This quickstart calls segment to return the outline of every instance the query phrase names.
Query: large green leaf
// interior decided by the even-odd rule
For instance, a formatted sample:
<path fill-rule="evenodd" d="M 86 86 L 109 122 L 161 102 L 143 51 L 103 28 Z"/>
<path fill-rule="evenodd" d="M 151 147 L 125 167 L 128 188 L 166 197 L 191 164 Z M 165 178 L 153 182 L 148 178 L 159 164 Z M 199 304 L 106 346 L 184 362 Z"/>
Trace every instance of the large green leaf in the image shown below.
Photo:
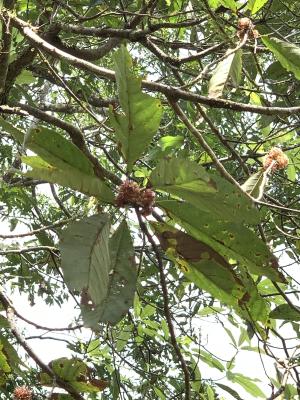
<path fill-rule="evenodd" d="M 268 1 L 269 0 L 252 0 L 248 1 L 248 9 L 252 10 L 251 11 L 252 16 L 253 15 L 257 13 Z"/>
<path fill-rule="evenodd" d="M 266 276 L 275 281 L 283 282 L 284 278 L 278 269 L 278 264 L 276 259 L 264 242 L 258 238 L 256 234 L 243 225 L 237 223 L 224 221 L 219 218 L 212 218 L 211 214 L 202 211 L 185 202 L 181 202 L 169 200 L 158 201 L 157 205 L 163 208 L 168 214 L 173 219 L 178 223 L 191 235 L 198 240 L 204 242 L 224 257 L 238 261 L 240 266 L 253 274 Z"/>
<path fill-rule="evenodd" d="M 114 203 L 114 195 L 110 188 L 94 174 L 93 167 L 89 159 L 72 143 L 55 131 L 40 126 L 40 128 L 33 129 L 26 143 L 26 146 L 41 157 L 23 157 L 22 160 L 34 169 L 24 174 L 33 178 L 45 180 L 52 183 L 56 183 L 82 192 L 91 196 L 94 196 L 106 202 L 110 203 Z M 18 142 L 23 143 L 24 139 L 24 133 L 0 117 L 0 126 L 14 137 Z"/>
<path fill-rule="evenodd" d="M 186 234 L 166 224 L 158 223 L 151 223 L 163 249 L 171 260 L 177 264 L 186 277 L 200 288 L 210 293 L 213 297 L 234 308 L 241 317 L 252 322 L 258 320 L 266 323 L 269 311 L 265 301 L 260 296 L 257 291 L 254 283 L 249 275 L 245 274 L 238 274 L 236 270 L 219 254 L 210 247 Z"/>
<path fill-rule="evenodd" d="M 222 178 L 214 174 L 208 173 L 197 163 L 187 160 L 176 158 L 173 159 L 163 160 L 159 163 L 150 176 L 150 182 L 156 190 L 160 190 L 181 198 L 198 208 L 204 211 L 211 213 L 216 218 L 238 222 L 257 223 L 260 219 L 259 213 L 250 200 L 244 193 Z"/>
<path fill-rule="evenodd" d="M 255 398 L 265 398 L 265 396 L 261 389 L 253 382 L 258 381 L 260 381 L 256 379 L 252 379 L 239 373 L 233 373 L 229 371 L 227 373 L 227 378 L 234 383 L 236 383 L 243 387 L 243 389 L 247 391 L 249 393 Z"/>
<path fill-rule="evenodd" d="M 76 190 L 88 195 L 96 197 L 103 201 L 110 203 L 114 203 L 114 196 L 111 190 L 104 182 L 94 175 L 88 175 L 73 167 L 67 164 L 61 169 L 51 165 L 44 161 L 39 157 L 31 156 L 22 157 L 22 161 L 33 168 L 23 175 L 36 179 L 39 179 L 71 188 L 71 189 Z"/>
<path fill-rule="evenodd" d="M 124 220 L 109 241 L 110 265 L 109 280 L 104 301 L 97 305 L 93 311 L 87 307 L 83 307 L 83 315 L 86 325 L 93 326 L 98 322 L 108 322 L 113 325 L 117 323 L 124 317 L 128 310 L 132 305 L 136 287 L 137 273 L 135 265 L 133 244 L 129 230 Z"/>
<path fill-rule="evenodd" d="M 141 91 L 141 79 L 134 76 L 131 58 L 125 46 L 122 46 L 114 55 L 116 78 L 118 89 L 119 100 L 123 113 L 118 113 L 112 109 L 110 111 L 110 122 L 115 131 L 117 138 L 120 143 L 123 156 L 127 164 L 127 170 L 131 171 L 135 162 L 142 154 L 151 141 L 159 126 L 162 113 L 162 106 L 160 101 Z"/>
<path fill-rule="evenodd" d="M 241 75 L 242 63 L 242 49 L 236 51 L 232 53 L 233 49 L 229 49 L 227 52 L 228 56 L 218 64 L 209 82 L 209 86 L 208 93 L 209 97 L 217 98 L 222 96 L 224 88 L 229 78 L 231 78 L 234 86 L 238 86 L 240 79 Z"/>
<path fill-rule="evenodd" d="M 237 400 L 243 400 L 236 391 L 226 385 L 219 383 L 217 383 L 215 384 L 223 390 L 227 392 L 234 398 Z"/>
<path fill-rule="evenodd" d="M 76 290 L 77 291 L 86 290 L 92 302 L 99 305 L 105 299 L 109 280 L 110 265 L 109 246 L 108 247 L 110 225 L 108 216 L 103 214 L 99 214 L 71 223 L 65 230 L 62 235 L 60 243 L 63 273 L 67 284 L 70 290 Z"/>
<path fill-rule="evenodd" d="M 75 358 L 69 359 L 64 357 L 50 361 L 50 365 L 55 374 L 65 381 L 69 383 L 73 388 L 79 392 L 94 393 L 101 391 L 106 388 L 110 384 L 106 381 L 97 379 L 90 378 L 90 371 L 88 366 L 84 362 L 79 359 Z M 51 377 L 45 373 L 40 373 L 40 381 L 43 386 L 53 386 L 53 377 Z"/>
<path fill-rule="evenodd" d="M 262 198 L 267 181 L 267 174 L 265 170 L 264 169 L 260 169 L 260 170 L 249 177 L 244 183 L 241 187 L 247 193 L 252 197 L 258 200 Z"/>
<path fill-rule="evenodd" d="M 288 304 L 282 304 L 278 306 L 273 310 L 272 310 L 269 316 L 270 318 L 274 319 L 278 319 L 288 321 L 300 321 L 300 307 L 295 306 L 295 308 L 293 308 Z"/>
<path fill-rule="evenodd" d="M 298 80 L 300 80 L 300 47 L 288 42 L 282 40 L 275 37 L 271 38 L 267 36 L 262 37 L 263 42 L 268 49 L 271 50 L 277 59 L 286 70 L 293 73 Z"/>
<path fill-rule="evenodd" d="M 26 143 L 26 147 L 34 152 L 47 162 L 59 168 L 63 168 L 67 164 L 87 174 L 93 175 L 93 166 L 89 159 L 71 142 L 63 137 L 62 135 L 55 131 L 44 127 L 39 127 L 31 130 L 30 135 Z M 13 135 L 15 139 L 21 143 L 24 141 L 24 133 L 3 119 L 0 124 L 6 131 Z"/>
<path fill-rule="evenodd" d="M 129 231 L 125 222 L 122 223 L 109 242 L 109 221 L 107 216 L 102 214 L 86 218 L 78 222 L 73 223 L 64 231 L 61 242 L 62 266 L 66 283 L 71 290 L 82 291 L 82 313 L 86 325 L 93 327 L 99 322 L 107 322 L 113 324 L 119 322 L 132 304 L 136 285 L 136 271 L 134 261 L 134 251 Z"/>

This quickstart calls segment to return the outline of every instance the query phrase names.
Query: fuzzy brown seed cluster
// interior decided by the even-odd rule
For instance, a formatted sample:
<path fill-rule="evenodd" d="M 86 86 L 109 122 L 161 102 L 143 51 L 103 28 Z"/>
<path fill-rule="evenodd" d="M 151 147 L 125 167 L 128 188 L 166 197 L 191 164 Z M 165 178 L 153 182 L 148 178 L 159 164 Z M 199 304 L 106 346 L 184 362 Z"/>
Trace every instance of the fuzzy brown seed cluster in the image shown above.
<path fill-rule="evenodd" d="M 29 388 L 25 386 L 20 386 L 22 387 L 16 387 L 13 393 L 14 397 L 14 400 L 32 400 L 32 392 Z"/>
<path fill-rule="evenodd" d="M 155 199 L 155 193 L 150 189 L 145 189 L 141 188 L 135 181 L 127 180 L 121 184 L 119 188 L 119 192 L 116 198 L 116 205 L 119 207 L 125 207 L 126 205 L 133 206 L 138 206 L 142 208 L 142 215 L 146 216 L 151 214 L 153 210 L 153 207 Z"/>
<path fill-rule="evenodd" d="M 245 17 L 243 18 L 241 18 L 238 22 L 238 27 L 237 36 L 242 40 L 247 32 L 248 32 L 249 38 L 254 39 L 258 38 L 259 34 L 259 33 L 255 28 L 255 26 L 249 18 Z"/>
<path fill-rule="evenodd" d="M 263 167 L 266 171 L 270 166 L 272 170 L 273 171 L 277 171 L 276 170 L 285 168 L 288 164 L 289 160 L 288 158 L 283 152 L 280 148 L 274 147 L 273 147 L 265 157 L 263 161 Z"/>

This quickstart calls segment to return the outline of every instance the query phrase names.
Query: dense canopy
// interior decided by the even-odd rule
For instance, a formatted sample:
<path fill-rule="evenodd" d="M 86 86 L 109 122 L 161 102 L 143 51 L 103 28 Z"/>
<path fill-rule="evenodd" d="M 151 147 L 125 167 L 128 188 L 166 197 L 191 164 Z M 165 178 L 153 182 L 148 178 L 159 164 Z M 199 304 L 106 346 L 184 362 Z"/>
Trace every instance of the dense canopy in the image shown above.
<path fill-rule="evenodd" d="M 300 119 L 300 29 L 300 14 L 297 0 L 81 0 L 0 0 L 0 218 L 0 398 L 20 400 L 43 399 L 185 399 L 298 399 L 300 394 L 299 360 L 300 312 L 299 298 L 300 216 Z M 57 320 L 40 321 L 35 306 L 57 310 Z M 248 355 L 263 372 L 259 378 L 247 373 Z M 61 356 L 50 358 L 56 343 L 65 344 Z M 22 298 L 24 309 L 15 305 Z"/>

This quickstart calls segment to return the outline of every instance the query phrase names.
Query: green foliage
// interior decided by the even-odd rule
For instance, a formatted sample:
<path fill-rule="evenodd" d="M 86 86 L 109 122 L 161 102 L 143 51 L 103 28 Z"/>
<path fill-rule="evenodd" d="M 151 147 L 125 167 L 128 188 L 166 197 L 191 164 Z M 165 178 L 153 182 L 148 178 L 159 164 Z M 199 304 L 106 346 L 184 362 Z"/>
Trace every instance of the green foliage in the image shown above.
<path fill-rule="evenodd" d="M 300 79 L 300 74 L 299 70 L 300 62 L 300 48 L 293 44 L 282 40 L 275 37 L 263 37 L 262 40 L 266 47 L 274 54 L 277 59 L 286 70 L 293 73 L 298 80 Z"/>
<path fill-rule="evenodd" d="M 241 186 L 243 190 L 247 193 L 252 197 L 258 200 L 259 200 L 263 197 L 264 191 L 267 181 L 267 173 L 263 170 L 265 169 L 261 169 L 255 173 L 248 178 L 245 183 Z"/>
<path fill-rule="evenodd" d="M 180 197 L 196 207 L 206 212 L 212 212 L 217 216 L 225 220 L 231 220 L 243 222 L 254 223 L 259 222 L 259 214 L 249 199 L 244 194 L 222 178 L 214 174 L 207 173 L 202 167 L 194 162 L 181 159 L 170 159 L 168 160 L 162 160 L 150 176 L 150 181 L 154 188 L 171 194 Z"/>
<path fill-rule="evenodd" d="M 130 172 L 137 159 L 142 155 L 156 132 L 159 126 L 162 113 L 162 106 L 160 101 L 146 94 L 141 91 L 141 79 L 135 77 L 132 71 L 132 62 L 129 53 L 124 45 L 114 55 L 117 86 L 118 86 L 118 95 L 123 114 L 118 113 L 111 109 L 110 112 L 110 122 L 115 131 L 117 139 L 121 146 L 122 154 L 127 164 L 127 170 Z"/>
<path fill-rule="evenodd" d="M 87 326 L 96 326 L 98 322 L 107 322 L 115 325 L 124 315 L 132 304 L 136 281 L 136 274 L 133 249 L 130 234 L 124 221 L 109 241 L 109 218 L 103 214 L 86 218 L 69 226 L 64 232 L 61 239 L 62 265 L 66 282 L 71 290 L 81 291 L 81 301 L 83 318 Z M 76 245 L 76 251 L 73 250 Z"/>
<path fill-rule="evenodd" d="M 195 399 L 204 400 L 274 398 L 278 389 L 281 397 L 294 400 L 299 396 L 299 314 L 300 211 L 299 62 L 300 20 L 297 1 L 171 0 L 145 1 L 89 0 L 66 2 L 4 1 L 10 12 L 0 8 L 0 219 L 0 400 L 13 399 L 15 388 L 29 387 L 34 399 L 141 400 Z M 285 169 L 281 159 L 268 170 L 262 169 L 262 159 L 274 147 L 281 149 L 290 161 Z M 58 356 L 51 355 L 54 346 Z"/>
<path fill-rule="evenodd" d="M 226 58 L 219 63 L 214 71 L 212 76 L 209 82 L 209 87 L 208 96 L 215 98 L 222 97 L 223 92 L 226 84 L 230 78 L 232 82 L 235 87 L 238 86 L 241 78 L 242 62 L 242 50 L 240 49 L 236 51 L 229 49 L 225 54 Z"/>
<path fill-rule="evenodd" d="M 190 234 L 197 239 L 202 241 L 211 247 L 224 257 L 235 260 L 240 263 L 241 267 L 246 267 L 249 272 L 258 275 L 264 275 L 275 281 L 284 281 L 282 274 L 278 271 L 277 262 L 267 246 L 250 230 L 239 224 L 225 221 L 221 219 L 213 219 L 212 215 L 199 210 L 189 204 L 169 200 L 167 201 L 160 201 L 158 204 L 167 211 L 169 215 L 179 223 Z"/>

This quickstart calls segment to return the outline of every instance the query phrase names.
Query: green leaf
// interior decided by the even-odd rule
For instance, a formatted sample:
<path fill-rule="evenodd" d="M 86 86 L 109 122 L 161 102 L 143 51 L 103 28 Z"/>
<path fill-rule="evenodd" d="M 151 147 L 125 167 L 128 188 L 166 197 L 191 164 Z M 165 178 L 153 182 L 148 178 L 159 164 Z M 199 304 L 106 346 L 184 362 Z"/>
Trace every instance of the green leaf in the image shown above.
<path fill-rule="evenodd" d="M 272 319 L 278 319 L 288 321 L 300 321 L 300 307 L 294 307 L 297 309 L 292 308 L 289 304 L 281 304 L 271 311 L 269 317 Z M 299 311 L 296 310 L 298 309 Z"/>
<path fill-rule="evenodd" d="M 238 86 L 240 79 L 241 75 L 242 61 L 241 62 L 242 49 L 232 53 L 233 49 L 228 49 L 225 55 L 228 54 L 228 56 L 218 64 L 209 82 L 209 86 L 208 93 L 209 97 L 216 98 L 221 97 L 223 93 L 224 88 L 230 76 L 234 85 L 234 86 Z"/>
<path fill-rule="evenodd" d="M 235 54 L 230 71 L 230 78 L 234 87 L 238 87 L 241 80 L 242 68 L 242 49 L 240 49 L 235 52 Z"/>
<path fill-rule="evenodd" d="M 298 80 L 300 80 L 300 48 L 292 43 L 286 42 L 275 37 L 271 38 L 266 36 L 261 38 L 266 47 L 274 54 L 277 59 L 286 70 L 293 73 Z"/>
<path fill-rule="evenodd" d="M 163 151 L 170 148 L 175 148 L 177 149 L 181 147 L 184 141 L 184 137 L 179 135 L 175 136 L 164 136 L 159 139 L 159 143 L 162 148 Z"/>
<path fill-rule="evenodd" d="M 0 371 L 4 372 L 5 373 L 10 373 L 11 371 L 11 369 L 9 365 L 6 357 L 4 353 L 3 352 L 3 347 L 4 347 L 2 343 L 0 341 Z"/>
<path fill-rule="evenodd" d="M 219 6 L 223 6 L 230 9 L 235 12 L 237 8 L 235 0 L 208 0 L 208 3 L 211 8 L 214 9 L 218 8 Z"/>
<path fill-rule="evenodd" d="M 151 223 L 160 242 L 162 248 L 170 259 L 174 261 L 188 279 L 202 289 L 208 292 L 215 298 L 228 305 L 233 307 L 242 318 L 252 321 L 261 321 L 266 324 L 269 313 L 269 308 L 268 304 L 259 294 L 251 276 L 242 270 L 239 271 L 227 262 L 225 258 L 220 254 L 204 243 L 166 224 L 158 223 Z"/>
<path fill-rule="evenodd" d="M 135 290 L 137 273 L 134 262 L 134 251 L 129 231 L 125 221 L 121 223 L 109 242 L 109 221 L 107 215 L 95 215 L 71 224 L 63 233 L 61 243 L 62 266 L 66 282 L 70 290 L 82 291 L 82 314 L 86 325 L 92 327 L 101 321 L 115 324 L 121 320 L 132 304 Z"/>
<path fill-rule="evenodd" d="M 60 243 L 63 273 L 69 289 L 77 291 L 86 290 L 93 303 L 100 304 L 106 297 L 107 290 L 109 279 L 110 263 L 109 248 L 108 246 L 110 225 L 108 215 L 100 214 L 91 217 L 87 217 L 77 222 L 72 223 L 63 231 Z"/>
<path fill-rule="evenodd" d="M 204 192 L 216 192 L 215 184 L 210 179 L 209 175 L 204 168 L 197 164 L 188 160 L 177 158 L 170 159 L 162 159 L 150 176 L 150 180 L 155 189 L 161 190 L 181 197 L 198 197 L 198 194 Z"/>
<path fill-rule="evenodd" d="M 244 191 L 257 200 L 259 200 L 262 198 L 267 181 L 267 174 L 264 169 L 260 169 L 259 171 L 250 176 L 242 186 L 241 186 Z"/>
<path fill-rule="evenodd" d="M 45 181 L 68 187 L 74 190 L 79 191 L 90 196 L 94 196 L 107 203 L 114 203 L 114 196 L 111 190 L 104 182 L 94 175 L 88 175 L 75 168 L 72 167 L 66 164 L 63 169 L 59 169 L 43 161 L 40 157 L 28 156 L 23 156 L 22 161 L 33 168 L 25 173 L 23 175 L 36 179 L 47 180 Z"/>
<path fill-rule="evenodd" d="M 131 171 L 135 162 L 142 154 L 148 146 L 159 127 L 162 113 L 162 106 L 160 101 L 141 91 L 141 79 L 134 76 L 131 58 L 125 46 L 122 46 L 114 55 L 116 79 L 118 88 L 119 101 L 124 113 L 118 113 L 111 108 L 109 113 L 110 117 L 110 122 L 115 131 L 117 139 L 120 142 L 122 154 L 127 164 L 127 170 Z"/>
<path fill-rule="evenodd" d="M 221 0 L 208 0 L 208 2 L 209 6 L 213 9 L 216 9 L 220 4 L 221 6 Z"/>
<path fill-rule="evenodd" d="M 254 206 L 250 199 L 242 192 L 226 181 L 222 178 L 214 174 L 208 173 L 198 164 L 188 160 L 177 158 L 171 158 L 173 159 L 161 160 L 150 176 L 150 182 L 156 190 L 160 190 L 181 198 L 198 208 L 207 212 L 212 212 L 214 216 L 226 220 L 233 220 L 237 222 L 257 223 L 260 219 L 258 210 Z"/>
<path fill-rule="evenodd" d="M 217 383 L 215 384 L 223 390 L 230 394 L 231 396 L 237 400 L 243 400 L 236 391 L 226 385 L 219 383 Z"/>
<path fill-rule="evenodd" d="M 254 382 L 255 381 L 259 381 L 250 378 L 238 373 L 233 373 L 229 371 L 228 373 L 227 371 L 227 378 L 234 383 L 236 383 L 243 387 L 244 391 L 245 390 L 249 393 L 254 397 L 265 398 L 264 394 L 261 390 Z"/>
<path fill-rule="evenodd" d="M 208 365 L 213 368 L 215 368 L 222 372 L 226 371 L 222 363 L 216 358 L 211 354 L 203 350 L 200 351 L 199 357 L 202 361 Z"/>
<path fill-rule="evenodd" d="M 18 84 L 29 84 L 35 82 L 36 78 L 33 75 L 31 71 L 24 69 L 23 70 L 17 77 L 15 83 Z"/>
<path fill-rule="evenodd" d="M 225 6 L 223 7 L 228 7 L 230 9 L 235 12 L 237 9 L 237 5 L 235 0 L 220 0 L 221 5 Z"/>
<path fill-rule="evenodd" d="M 129 308 L 133 305 L 133 301 L 136 287 L 137 273 L 134 258 L 134 249 L 130 233 L 127 224 L 124 220 L 109 241 L 109 249 L 110 261 L 108 275 L 106 270 L 101 272 L 107 274 L 108 282 L 107 280 L 104 296 L 104 298 L 97 301 L 92 309 L 83 307 L 83 317 L 87 326 L 95 326 L 97 322 L 107 322 L 113 325 L 117 324 L 126 314 Z"/>
<path fill-rule="evenodd" d="M 9 328 L 10 326 L 8 321 L 4 316 L 0 314 L 0 328 Z"/>
<path fill-rule="evenodd" d="M 249 2 L 248 3 L 248 7 L 251 11 L 252 16 L 253 15 L 257 13 L 268 1 L 269 0 L 253 0 Z"/>
<path fill-rule="evenodd" d="M 26 143 L 26 147 L 34 152 L 42 158 L 46 162 L 61 169 L 68 165 L 77 169 L 84 173 L 93 175 L 93 166 L 89 159 L 71 142 L 63 137 L 62 135 L 55 131 L 44 127 L 37 127 L 39 128 L 32 129 L 28 140 Z M 24 133 L 13 127 L 9 127 L 9 123 L 5 121 L 5 124 L 1 123 L 1 127 L 6 127 L 6 130 L 10 133 L 22 144 L 24 140 Z"/>
<path fill-rule="evenodd" d="M 153 227 L 163 249 L 169 257 L 178 265 L 180 269 L 188 279 L 202 289 L 210 293 L 216 298 L 229 305 L 234 306 L 238 306 L 238 300 L 242 298 L 244 291 L 243 285 L 236 275 L 232 267 L 219 254 L 215 252 L 208 246 L 196 240 L 190 236 L 166 224 L 151 223 L 152 228 Z"/>
<path fill-rule="evenodd" d="M 255 233 L 244 226 L 240 224 L 232 222 L 226 222 L 209 213 L 204 212 L 185 202 L 181 202 L 169 200 L 158 201 L 157 205 L 163 208 L 168 214 L 173 219 L 179 224 L 191 235 L 196 239 L 201 241 L 208 245 L 224 257 L 238 261 L 241 267 L 254 274 L 268 276 L 272 280 L 283 282 L 284 278 L 278 269 L 278 264 L 276 259 L 263 241 L 259 239 Z"/>
<path fill-rule="evenodd" d="M 98 198 L 109 203 L 114 203 L 114 196 L 110 188 L 94 174 L 93 166 L 89 159 L 72 143 L 55 131 L 42 127 L 33 129 L 26 143 L 26 146 L 41 157 L 22 157 L 23 162 L 34 168 L 24 175 L 32 178 L 45 180 L 49 182 L 59 184 Z M 24 133 L 0 117 L 0 126 L 22 144 L 24 141 Z"/>
<path fill-rule="evenodd" d="M 215 400 L 215 395 L 214 391 L 211 386 L 207 386 L 206 388 L 206 392 L 208 400 Z"/>
<path fill-rule="evenodd" d="M 158 398 L 162 400 L 166 400 L 166 397 L 163 393 L 159 388 L 154 386 L 154 389 L 155 393 L 158 397 Z"/>
<path fill-rule="evenodd" d="M 84 362 L 79 359 L 75 358 L 70 359 L 63 357 L 51 361 L 50 365 L 55 374 L 61 378 L 69 383 L 73 388 L 79 392 L 94 393 L 101 391 L 106 388 L 110 384 L 106 381 L 97 379 L 90 379 L 90 371 L 88 366 Z M 51 377 L 45 373 L 41 373 L 40 378 L 41 384 L 45 386 L 53 386 L 53 377 Z"/>

